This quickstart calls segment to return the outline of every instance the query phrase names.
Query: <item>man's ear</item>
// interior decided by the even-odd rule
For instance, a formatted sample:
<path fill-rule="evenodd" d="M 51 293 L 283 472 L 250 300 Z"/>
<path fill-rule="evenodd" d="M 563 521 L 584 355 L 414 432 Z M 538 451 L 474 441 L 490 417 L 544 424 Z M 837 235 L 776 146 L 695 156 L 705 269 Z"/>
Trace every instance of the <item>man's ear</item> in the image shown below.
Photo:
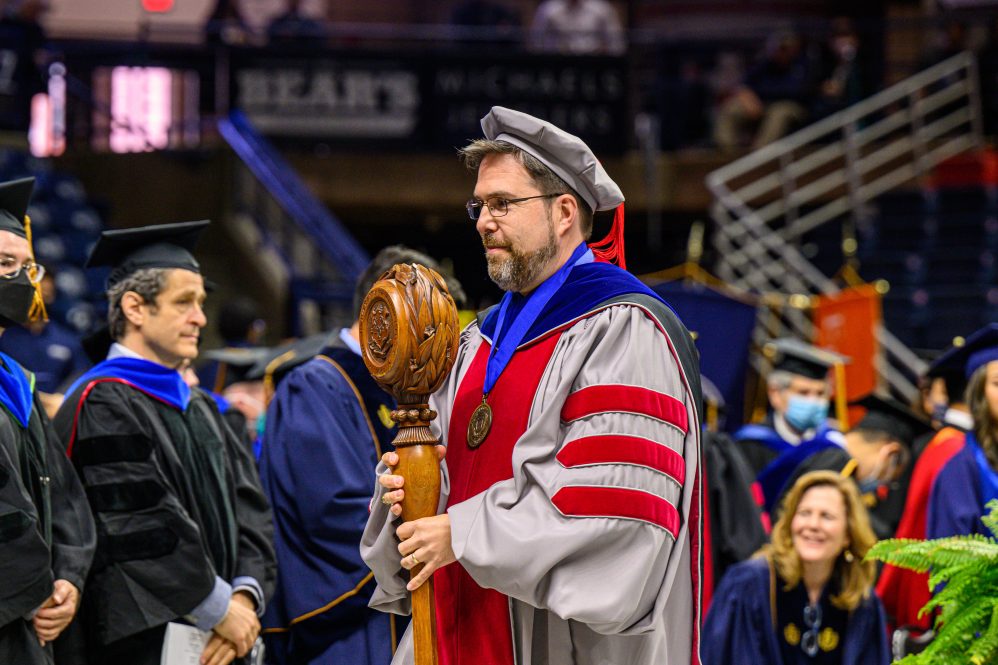
<path fill-rule="evenodd" d="M 555 232 L 557 236 L 561 237 L 571 229 L 573 224 L 581 225 L 581 216 L 576 199 L 572 196 L 568 194 L 563 194 L 556 198 L 552 204 L 552 216 Z"/>
<path fill-rule="evenodd" d="M 892 461 L 894 466 L 889 466 L 889 476 L 888 480 L 896 480 L 903 473 L 906 463 L 906 448 L 903 444 L 895 440 L 892 440 L 884 446 L 881 452 L 884 458 Z"/>
<path fill-rule="evenodd" d="M 784 393 L 784 389 L 773 386 L 767 386 L 767 394 L 770 405 L 775 411 L 781 412 L 785 410 L 787 405 L 786 397 Z"/>
<path fill-rule="evenodd" d="M 146 303 L 144 299 L 137 293 L 133 291 L 127 291 L 122 295 L 121 302 L 121 308 L 126 320 L 134 326 L 141 327 L 148 311 L 143 307 Z"/>

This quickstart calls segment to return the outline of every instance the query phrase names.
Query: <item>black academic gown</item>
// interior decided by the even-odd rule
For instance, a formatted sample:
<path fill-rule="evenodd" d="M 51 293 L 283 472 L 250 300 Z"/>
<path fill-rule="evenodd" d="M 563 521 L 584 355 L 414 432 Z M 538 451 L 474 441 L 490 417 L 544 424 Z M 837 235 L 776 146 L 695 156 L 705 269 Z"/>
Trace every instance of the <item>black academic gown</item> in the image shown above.
<path fill-rule="evenodd" d="M 158 665 L 163 631 L 167 622 L 179 620 L 198 606 L 213 590 L 216 575 L 231 583 L 235 577 L 246 576 L 256 579 L 268 599 L 274 589 L 275 569 L 270 508 L 262 491 L 251 454 L 224 421 L 210 395 L 193 388 L 187 409 L 181 410 L 126 383 L 99 380 L 78 385 L 67 397 L 54 422 L 61 439 L 65 442 L 86 490 L 98 527 L 98 548 L 83 609 L 91 665 L 119 663 Z"/>
<path fill-rule="evenodd" d="M 53 431 L 47 416 L 35 394 L 27 429 L 23 427 L 6 408 L 0 407 L 0 664 L 32 665 L 53 662 L 52 646 L 40 647 L 32 624 L 26 618 L 52 594 L 54 579 L 65 579 L 82 591 L 94 554 L 96 533 L 83 490 L 70 463 Z M 0 371 L 24 371 L 18 366 L 0 367 Z"/>
<path fill-rule="evenodd" d="M 711 560 L 715 583 L 719 581 L 730 566 L 748 558 L 767 541 L 761 518 L 761 512 L 753 496 L 751 488 L 754 479 L 752 472 L 739 447 L 726 433 L 705 432 L 703 437 L 704 463 L 711 535 Z"/>

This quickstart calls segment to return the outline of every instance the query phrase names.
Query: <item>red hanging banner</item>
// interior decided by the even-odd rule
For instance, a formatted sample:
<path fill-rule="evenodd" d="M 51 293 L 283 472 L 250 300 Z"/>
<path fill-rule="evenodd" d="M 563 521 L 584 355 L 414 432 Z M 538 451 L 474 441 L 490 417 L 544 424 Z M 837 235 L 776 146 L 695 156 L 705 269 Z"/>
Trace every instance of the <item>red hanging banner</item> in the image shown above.
<path fill-rule="evenodd" d="M 816 345 L 850 357 L 852 361 L 845 366 L 847 399 L 852 401 L 866 395 L 876 389 L 878 384 L 876 367 L 882 350 L 875 334 L 882 323 L 881 296 L 873 285 L 865 284 L 844 289 L 837 294 L 817 296 L 813 312 Z M 849 422 L 854 423 L 863 413 L 862 408 L 850 408 Z"/>

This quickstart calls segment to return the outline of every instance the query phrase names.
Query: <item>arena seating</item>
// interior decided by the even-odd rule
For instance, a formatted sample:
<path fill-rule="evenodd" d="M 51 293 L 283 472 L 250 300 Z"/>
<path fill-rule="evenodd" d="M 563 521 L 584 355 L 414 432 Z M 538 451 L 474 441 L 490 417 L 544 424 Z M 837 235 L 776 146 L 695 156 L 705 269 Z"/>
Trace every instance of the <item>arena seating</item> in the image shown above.
<path fill-rule="evenodd" d="M 37 179 L 31 205 L 28 212 L 31 219 L 36 259 L 56 276 L 57 300 L 49 308 L 49 317 L 82 334 L 89 332 L 106 310 L 102 297 L 106 273 L 101 271 L 84 271 L 83 266 L 91 247 L 104 227 L 101 217 L 88 200 L 82 185 L 74 176 L 56 170 L 50 161 L 36 158 L 25 152 L 0 148 L 0 181 L 32 176 Z"/>

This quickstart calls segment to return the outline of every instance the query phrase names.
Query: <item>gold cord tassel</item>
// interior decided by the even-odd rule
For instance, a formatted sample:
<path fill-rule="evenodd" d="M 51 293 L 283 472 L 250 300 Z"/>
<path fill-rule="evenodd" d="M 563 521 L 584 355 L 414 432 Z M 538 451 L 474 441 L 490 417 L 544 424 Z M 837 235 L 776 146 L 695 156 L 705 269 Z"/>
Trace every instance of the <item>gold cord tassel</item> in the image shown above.
<path fill-rule="evenodd" d="M 28 314 L 28 318 L 30 322 L 49 321 L 41 290 L 40 281 L 34 282 L 34 274 L 29 274 L 33 284 L 35 292 L 32 304 Z M 24 219 L 24 223 L 30 256 L 33 264 L 36 264 L 33 246 L 30 216 L 25 215 Z M 33 272 L 38 268 L 32 268 Z"/>
<path fill-rule="evenodd" d="M 272 400 L 276 391 L 274 376 L 281 364 L 291 359 L 295 356 L 295 351 L 292 349 L 278 356 L 269 362 L 266 367 L 263 380 L 264 392 L 264 402 L 268 407 Z"/>

